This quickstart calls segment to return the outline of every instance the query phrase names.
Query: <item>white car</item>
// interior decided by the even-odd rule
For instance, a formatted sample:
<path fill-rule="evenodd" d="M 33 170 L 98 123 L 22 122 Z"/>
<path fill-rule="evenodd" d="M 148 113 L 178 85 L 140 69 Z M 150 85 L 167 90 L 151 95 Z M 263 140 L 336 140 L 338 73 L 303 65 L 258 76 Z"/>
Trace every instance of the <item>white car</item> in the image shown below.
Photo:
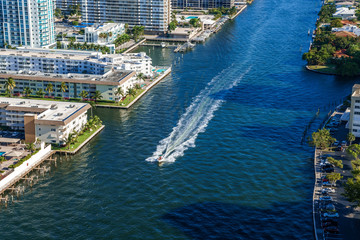
<path fill-rule="evenodd" d="M 324 188 L 323 190 L 322 188 L 322 193 L 335 193 L 335 189 L 331 188 Z"/>
<path fill-rule="evenodd" d="M 339 216 L 340 215 L 336 212 L 327 212 L 323 214 L 323 217 L 330 218 L 338 218 Z"/>

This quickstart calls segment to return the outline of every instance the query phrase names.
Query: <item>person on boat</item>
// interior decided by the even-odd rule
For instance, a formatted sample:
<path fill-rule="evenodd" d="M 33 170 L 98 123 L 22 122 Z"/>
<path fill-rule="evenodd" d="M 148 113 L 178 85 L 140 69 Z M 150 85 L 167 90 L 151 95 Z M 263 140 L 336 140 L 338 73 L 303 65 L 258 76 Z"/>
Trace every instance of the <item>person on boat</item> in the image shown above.
<path fill-rule="evenodd" d="M 158 161 L 162 160 L 162 155 L 160 155 L 158 159 Z"/>

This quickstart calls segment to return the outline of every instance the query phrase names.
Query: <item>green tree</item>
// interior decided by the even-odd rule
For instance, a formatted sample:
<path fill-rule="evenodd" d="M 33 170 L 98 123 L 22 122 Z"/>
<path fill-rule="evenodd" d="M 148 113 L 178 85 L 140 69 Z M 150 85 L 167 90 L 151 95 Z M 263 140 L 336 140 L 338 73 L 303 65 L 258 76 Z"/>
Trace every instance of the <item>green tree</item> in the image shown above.
<path fill-rule="evenodd" d="M 64 94 L 67 90 L 68 88 L 65 82 L 62 82 L 60 86 L 60 89 L 62 93 L 62 98 L 64 98 Z"/>
<path fill-rule="evenodd" d="M 360 145 L 358 144 L 354 144 L 352 145 L 347 148 L 347 152 L 351 155 L 356 159 L 360 159 L 357 157 L 359 157 L 360 151 Z"/>
<path fill-rule="evenodd" d="M 310 144 L 316 147 L 316 148 L 325 149 L 327 148 L 336 141 L 336 139 L 332 137 L 328 129 L 320 129 L 316 132 L 313 132 L 311 138 Z"/>
<path fill-rule="evenodd" d="M 37 149 L 36 148 L 34 143 L 30 143 L 26 145 L 26 149 L 32 152 L 33 152 Z"/>
<path fill-rule="evenodd" d="M 37 96 L 42 97 L 43 97 L 45 93 L 44 93 L 42 89 L 39 89 L 36 93 Z"/>
<path fill-rule="evenodd" d="M 334 158 L 330 157 L 328 157 L 327 160 L 328 162 L 336 166 L 337 167 L 341 168 L 342 170 L 343 166 L 342 160 L 335 160 Z"/>
<path fill-rule="evenodd" d="M 127 94 L 133 97 L 135 97 L 136 93 L 136 90 L 132 88 L 129 88 L 127 92 Z"/>
<path fill-rule="evenodd" d="M 100 91 L 96 90 L 93 96 L 93 98 L 95 101 L 96 103 L 99 99 L 100 101 L 103 97 Z"/>
<path fill-rule="evenodd" d="M 349 143 L 350 146 L 354 140 L 355 142 L 355 138 L 356 139 L 354 134 L 350 132 L 347 134 L 347 140 Z"/>
<path fill-rule="evenodd" d="M 352 61 L 348 60 L 344 61 L 340 64 L 336 65 L 336 70 L 337 74 L 341 75 L 342 76 L 347 76 L 351 77 L 356 76 L 360 73 L 360 68 L 358 64 Z"/>
<path fill-rule="evenodd" d="M 341 27 L 344 25 L 341 23 L 341 19 L 335 19 L 333 20 L 332 20 L 330 24 L 331 28 L 336 28 Z"/>
<path fill-rule="evenodd" d="M 133 37 L 135 41 L 138 41 L 139 37 L 143 35 L 144 33 L 144 26 L 134 26 L 132 30 L 133 34 Z"/>
<path fill-rule="evenodd" d="M 87 98 L 88 94 L 88 92 L 84 90 L 78 95 L 82 98 L 83 101 Z"/>
<path fill-rule="evenodd" d="M 200 27 L 200 19 L 198 18 L 193 18 L 191 19 L 190 19 L 189 23 L 194 27 Z"/>
<path fill-rule="evenodd" d="M 360 181 L 352 178 L 351 178 L 347 180 L 347 182 L 344 187 L 345 193 L 343 194 L 348 200 L 348 201 L 356 203 L 357 206 L 360 206 Z"/>
<path fill-rule="evenodd" d="M 48 96 L 51 96 L 51 94 L 53 91 L 53 85 L 50 83 L 49 83 L 46 88 L 45 90 L 48 92 Z"/>
<path fill-rule="evenodd" d="M 32 92 L 32 89 L 29 87 L 25 87 L 23 92 L 27 98 Z"/>
<path fill-rule="evenodd" d="M 342 179 L 343 177 L 340 173 L 336 173 L 334 172 L 326 175 L 326 179 L 328 179 L 333 185 L 337 183 L 336 182 Z"/>
<path fill-rule="evenodd" d="M 168 29 L 170 32 L 175 30 L 177 26 L 177 21 L 175 20 L 176 21 L 171 21 L 169 24 Z"/>
<path fill-rule="evenodd" d="M 8 91 L 11 96 L 12 94 L 13 89 L 16 87 L 16 84 L 13 78 L 11 77 L 9 77 L 6 81 L 4 85 L 4 88 Z"/>
<path fill-rule="evenodd" d="M 72 24 L 74 26 L 78 26 L 79 24 L 79 22 L 77 21 L 73 21 Z"/>
<path fill-rule="evenodd" d="M 120 97 L 120 98 L 124 97 L 124 93 L 125 94 L 123 89 L 121 88 L 123 87 L 120 87 L 116 89 L 115 94 L 115 95 Z"/>

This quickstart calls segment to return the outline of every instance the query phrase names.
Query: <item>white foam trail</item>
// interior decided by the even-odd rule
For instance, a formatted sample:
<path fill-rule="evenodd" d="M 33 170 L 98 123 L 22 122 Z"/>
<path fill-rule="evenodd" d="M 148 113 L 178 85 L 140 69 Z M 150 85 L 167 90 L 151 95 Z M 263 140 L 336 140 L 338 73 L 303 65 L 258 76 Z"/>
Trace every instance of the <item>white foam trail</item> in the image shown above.
<path fill-rule="evenodd" d="M 214 113 L 221 105 L 223 101 L 221 98 L 226 94 L 221 92 L 229 89 L 237 85 L 244 76 L 251 68 L 250 66 L 245 72 L 241 73 L 238 71 L 232 71 L 232 65 L 229 69 L 224 70 L 209 82 L 205 89 L 202 90 L 193 100 L 193 101 L 182 116 L 176 126 L 168 137 L 160 141 L 156 150 L 151 157 L 147 158 L 146 161 L 157 161 L 161 155 L 162 157 L 162 162 L 174 162 L 179 157 L 184 155 L 184 151 L 191 147 L 195 147 L 195 141 L 199 133 L 204 132 L 210 120 L 214 117 Z M 220 97 L 218 98 L 210 96 L 216 94 Z"/>

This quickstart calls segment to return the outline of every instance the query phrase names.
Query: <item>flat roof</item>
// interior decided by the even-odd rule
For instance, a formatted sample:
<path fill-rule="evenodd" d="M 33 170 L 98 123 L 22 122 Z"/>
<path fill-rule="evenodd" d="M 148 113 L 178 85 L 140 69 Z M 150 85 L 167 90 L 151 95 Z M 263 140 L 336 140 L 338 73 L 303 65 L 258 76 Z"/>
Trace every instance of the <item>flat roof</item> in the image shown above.
<path fill-rule="evenodd" d="M 0 103 L 7 104 L 6 110 L 12 111 L 29 112 L 34 113 L 38 113 L 36 122 L 46 123 L 43 121 L 50 121 L 56 124 L 55 122 L 65 122 L 76 113 L 81 114 L 91 107 L 88 103 L 66 102 L 54 101 L 40 100 L 28 99 L 12 98 L 0 97 Z M 37 109 L 41 109 L 41 112 L 36 111 Z"/>
<path fill-rule="evenodd" d="M 16 143 L 20 141 L 22 139 L 12 138 L 8 138 L 0 137 L 0 142 L 3 143 Z"/>
<path fill-rule="evenodd" d="M 122 70 L 111 70 L 107 72 L 103 75 L 85 74 L 67 73 L 69 74 L 45 73 L 34 71 L 8 71 L 2 70 L 4 71 L 0 71 L 0 78 L 7 78 L 11 77 L 15 79 L 21 80 L 25 80 L 57 82 L 82 83 L 88 84 L 107 85 L 118 85 L 129 80 L 132 76 L 136 75 L 136 71 Z"/>

